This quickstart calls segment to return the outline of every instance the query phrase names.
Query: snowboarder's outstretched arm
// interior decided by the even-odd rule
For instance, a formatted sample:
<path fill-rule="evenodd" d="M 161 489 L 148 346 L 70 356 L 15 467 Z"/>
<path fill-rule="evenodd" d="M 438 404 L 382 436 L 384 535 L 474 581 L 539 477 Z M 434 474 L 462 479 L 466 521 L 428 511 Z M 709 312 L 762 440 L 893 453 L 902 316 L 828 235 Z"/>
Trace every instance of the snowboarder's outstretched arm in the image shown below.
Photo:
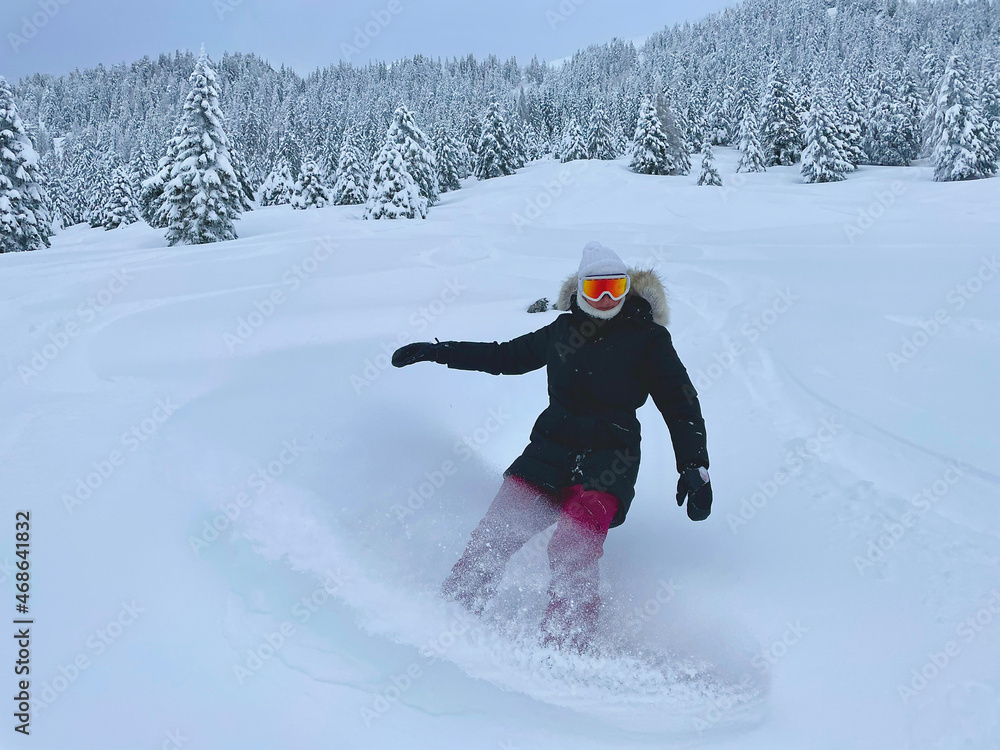
<path fill-rule="evenodd" d="M 518 375 L 545 367 L 549 340 L 549 326 L 504 343 L 455 342 L 413 343 L 400 348 L 393 354 L 392 365 L 402 367 L 422 361 L 430 361 L 446 365 L 454 369 L 477 371 L 498 375 Z"/>

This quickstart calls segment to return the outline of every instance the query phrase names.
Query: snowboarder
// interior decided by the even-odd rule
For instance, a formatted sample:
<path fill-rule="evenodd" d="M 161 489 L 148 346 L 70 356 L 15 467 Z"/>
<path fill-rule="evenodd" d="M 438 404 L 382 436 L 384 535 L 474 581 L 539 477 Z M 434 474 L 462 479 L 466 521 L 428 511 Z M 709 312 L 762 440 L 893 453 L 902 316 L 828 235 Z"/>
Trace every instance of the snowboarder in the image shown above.
<path fill-rule="evenodd" d="M 666 421 L 672 440 L 679 477 L 676 499 L 680 507 L 687 498 L 687 515 L 696 522 L 709 517 L 712 501 L 705 427 L 695 389 L 674 348 L 666 326 L 668 311 L 664 288 L 653 271 L 629 269 L 614 251 L 592 242 L 585 247 L 578 271 L 564 282 L 556 308 L 566 312 L 549 325 L 506 343 L 437 342 L 408 344 L 394 352 L 393 366 L 402 367 L 423 361 L 494 374 L 520 374 L 546 367 L 550 402 L 533 426 L 528 447 L 505 472 L 503 484 L 462 555 L 441 587 L 444 594 L 479 615 L 492 597 L 510 557 L 537 533 L 556 523 L 548 548 L 551 576 L 548 604 L 541 624 L 543 645 L 586 651 L 591 644 L 600 609 L 598 563 L 608 530 L 623 523 L 634 495 L 639 465 L 640 425 L 635 412 L 650 396 Z"/>

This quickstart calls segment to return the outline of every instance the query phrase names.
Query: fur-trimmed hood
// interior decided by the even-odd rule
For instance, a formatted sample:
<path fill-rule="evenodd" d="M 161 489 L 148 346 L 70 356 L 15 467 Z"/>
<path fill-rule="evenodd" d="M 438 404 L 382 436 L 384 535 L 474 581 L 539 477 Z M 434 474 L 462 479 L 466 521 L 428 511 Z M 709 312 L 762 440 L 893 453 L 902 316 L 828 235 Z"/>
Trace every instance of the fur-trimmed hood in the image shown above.
<path fill-rule="evenodd" d="M 627 299 L 635 295 L 645 299 L 650 305 L 654 322 L 664 327 L 669 324 L 669 309 L 666 292 L 663 283 L 654 271 L 649 269 L 638 269 L 630 268 L 628 272 L 631 282 L 631 287 Z M 562 285 L 554 307 L 559 311 L 571 311 L 572 297 L 577 294 L 579 282 L 578 274 L 574 273 L 565 279 Z"/>

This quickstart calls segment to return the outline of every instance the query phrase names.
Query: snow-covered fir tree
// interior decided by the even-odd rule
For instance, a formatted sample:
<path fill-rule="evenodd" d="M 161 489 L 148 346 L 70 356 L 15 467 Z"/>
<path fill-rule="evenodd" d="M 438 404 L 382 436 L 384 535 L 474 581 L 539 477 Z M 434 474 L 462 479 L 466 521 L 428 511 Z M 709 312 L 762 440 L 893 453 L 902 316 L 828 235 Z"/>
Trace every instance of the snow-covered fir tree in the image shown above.
<path fill-rule="evenodd" d="M 871 93 L 869 108 L 870 113 L 863 146 L 867 163 L 884 166 L 908 166 L 917 151 L 917 135 L 913 127 L 913 123 L 903 102 L 895 96 L 897 92 L 894 81 L 880 71 L 870 81 Z"/>
<path fill-rule="evenodd" d="M 242 157 L 242 151 L 235 143 L 231 142 L 229 150 L 230 162 L 240 188 L 239 196 L 240 202 L 240 207 L 243 212 L 253 211 L 253 204 L 256 188 L 252 183 Z"/>
<path fill-rule="evenodd" d="M 482 124 L 481 133 L 476 149 L 476 158 L 474 173 L 478 180 L 483 180 L 513 174 L 516 170 L 511 155 L 511 147 L 505 121 L 499 109 L 499 104 L 494 100 L 489 104 Z"/>
<path fill-rule="evenodd" d="M 514 169 L 518 169 L 526 165 L 528 161 L 526 130 L 523 120 L 519 117 L 515 115 L 509 124 L 508 128 L 511 145 L 511 158 Z"/>
<path fill-rule="evenodd" d="M 150 227 L 165 229 L 167 225 L 166 220 L 166 212 L 161 211 L 164 201 L 164 191 L 165 185 L 170 179 L 177 156 L 177 149 L 181 142 L 179 125 L 173 136 L 167 143 L 165 155 L 159 159 L 156 171 L 150 176 L 141 182 L 138 199 L 140 214 Z"/>
<path fill-rule="evenodd" d="M 300 173 L 303 156 L 302 142 L 305 136 L 303 132 L 294 106 L 290 106 L 283 110 L 282 122 L 278 137 L 278 149 L 277 158 L 285 160 L 289 165 L 293 179 L 297 180 Z"/>
<path fill-rule="evenodd" d="M 996 154 L 992 145 L 992 138 L 981 116 L 975 99 L 971 91 L 968 71 L 963 55 L 955 54 L 950 59 L 937 89 L 937 97 L 934 107 L 934 131 L 936 138 L 930 145 L 935 181 L 956 181 L 993 177 L 997 171 Z"/>
<path fill-rule="evenodd" d="M 718 96 L 712 100 L 706 115 L 706 128 L 704 136 L 711 145 L 729 145 L 729 134 L 731 127 L 728 117 L 728 108 L 722 98 Z"/>
<path fill-rule="evenodd" d="M 418 218 L 426 218 L 428 203 L 426 198 L 409 172 L 405 161 L 393 141 L 388 140 L 377 155 L 370 180 L 363 218 L 373 220 L 383 219 Z"/>
<path fill-rule="evenodd" d="M 97 166 L 96 173 L 92 175 L 90 183 L 90 197 L 86 213 L 86 219 L 92 228 L 100 228 L 104 226 L 105 220 L 105 208 L 111 199 L 113 180 L 114 173 L 120 165 L 117 155 L 111 152 L 105 152 Z"/>
<path fill-rule="evenodd" d="M 853 76 L 847 76 L 843 86 L 843 100 L 838 113 L 835 117 L 835 123 L 839 133 L 844 158 L 851 166 L 852 171 L 865 161 L 865 152 L 863 146 L 866 135 L 866 116 L 858 88 Z"/>
<path fill-rule="evenodd" d="M 35 250 L 43 246 L 48 247 L 51 234 L 50 218 L 45 211 L 42 178 L 39 168 L 39 156 L 34 147 L 18 112 L 12 90 L 4 78 L 0 75 L 0 253 Z"/>
<path fill-rule="evenodd" d="M 393 115 L 393 120 L 388 129 L 387 140 L 392 142 L 405 161 L 407 170 L 418 185 L 423 196 L 427 201 L 429 207 L 436 202 L 439 192 L 436 161 L 432 144 L 429 138 L 417 125 L 410 110 L 404 106 L 398 106 Z"/>
<path fill-rule="evenodd" d="M 921 125 L 926 104 L 924 99 L 921 95 L 918 84 L 911 74 L 904 71 L 902 75 L 902 83 L 900 89 L 900 110 L 907 119 L 907 123 L 903 130 L 907 135 L 906 157 L 910 161 L 918 159 L 923 146 Z"/>
<path fill-rule="evenodd" d="M 649 98 L 644 104 L 639 116 L 633 141 L 630 169 L 635 173 L 655 175 L 670 175 L 675 173 L 675 166 L 666 137 L 663 133 L 653 100 Z"/>
<path fill-rule="evenodd" d="M 470 158 L 470 174 L 474 173 L 475 165 L 477 163 L 478 151 L 478 146 L 482 132 L 482 123 L 478 117 L 471 111 L 466 114 L 460 133 L 461 140 L 465 146 Z"/>
<path fill-rule="evenodd" d="M 760 78 L 760 72 L 754 64 L 748 59 L 744 59 L 736 72 L 736 81 L 734 97 L 731 106 L 733 124 L 737 129 L 734 135 L 738 144 L 739 134 L 747 109 L 752 109 L 756 115 L 760 110 L 761 91 Z"/>
<path fill-rule="evenodd" d="M 576 118 L 571 118 L 564 136 L 562 146 L 560 150 L 560 158 L 563 163 L 567 162 L 589 158 L 586 141 L 578 124 Z"/>
<path fill-rule="evenodd" d="M 765 172 L 764 157 L 761 149 L 760 140 L 760 133 L 753 106 L 748 104 L 743 115 L 739 135 L 739 149 L 741 153 L 741 158 L 736 172 L 753 173 Z"/>
<path fill-rule="evenodd" d="M 845 159 L 839 132 L 827 108 L 828 94 L 823 90 L 819 90 L 811 98 L 811 107 L 805 118 L 805 148 L 802 155 L 801 172 L 806 183 L 821 183 L 844 181 L 846 173 L 852 171 L 853 165 Z"/>
<path fill-rule="evenodd" d="M 109 230 L 134 223 L 140 219 L 139 212 L 133 189 L 133 179 L 128 169 L 121 165 L 114 172 L 109 200 L 104 207 L 102 224 L 105 230 Z"/>
<path fill-rule="evenodd" d="M 678 122 L 678 118 L 665 93 L 656 96 L 655 113 L 660 122 L 661 129 L 667 144 L 667 149 L 672 165 L 671 175 L 688 175 L 691 169 L 690 153 L 685 134 L 685 127 L 683 122 Z"/>
<path fill-rule="evenodd" d="M 295 186 L 288 163 L 281 158 L 272 171 L 268 174 L 261 187 L 259 201 L 261 207 L 265 207 L 290 204 Z"/>
<path fill-rule="evenodd" d="M 685 117 L 687 123 L 686 140 L 692 150 L 692 153 L 700 153 L 707 137 L 708 128 L 705 113 L 706 109 L 705 100 L 705 94 L 700 90 L 694 92 L 689 100 Z"/>
<path fill-rule="evenodd" d="M 66 226 L 60 210 L 60 205 L 57 199 L 57 191 L 61 190 L 62 174 L 60 161 L 54 150 L 50 148 L 39 160 L 39 178 L 41 186 L 42 208 L 47 219 L 50 235 L 54 234 Z"/>
<path fill-rule="evenodd" d="M 443 126 L 439 126 L 435 133 L 435 154 L 438 172 L 438 182 L 442 193 L 461 189 L 462 157 L 462 143 Z"/>
<path fill-rule="evenodd" d="M 597 107 L 590 116 L 587 140 L 587 150 L 589 158 L 601 160 L 612 160 L 618 157 L 611 125 L 602 107 Z"/>
<path fill-rule="evenodd" d="M 990 143 L 994 156 L 994 161 L 1000 160 L 1000 71 L 986 76 L 980 96 L 979 106 L 982 119 L 990 136 Z"/>
<path fill-rule="evenodd" d="M 56 199 L 63 207 L 63 213 L 69 225 L 82 223 L 89 220 L 89 208 L 92 197 L 91 185 L 95 179 L 96 155 L 88 141 L 87 134 L 82 133 L 75 136 L 67 136 L 63 142 L 61 150 L 63 154 L 62 167 L 67 195 Z"/>
<path fill-rule="evenodd" d="M 240 216 L 245 198 L 242 187 L 232 167 L 228 136 L 224 130 L 222 114 L 219 109 L 219 92 L 216 75 L 203 51 L 190 77 L 191 89 L 185 101 L 178 133 L 167 153 L 174 153 L 163 186 L 162 201 L 155 220 L 166 225 L 168 245 L 197 244 L 236 239 L 234 223 Z"/>
<path fill-rule="evenodd" d="M 702 153 L 701 170 L 698 182 L 698 186 L 722 186 L 722 179 L 715 165 L 714 156 L 711 144 L 707 141 L 703 144 Z"/>
<path fill-rule="evenodd" d="M 461 137 L 456 137 L 454 142 L 456 146 L 456 152 L 458 159 L 458 175 L 460 179 L 464 179 L 473 175 L 474 171 L 474 162 L 472 153 L 466 145 L 464 141 Z M 531 144 L 535 152 L 534 158 L 540 158 L 537 153 L 538 149 L 537 140 Z"/>
<path fill-rule="evenodd" d="M 291 200 L 292 208 L 301 210 L 313 208 L 322 208 L 332 202 L 330 192 L 323 183 L 322 176 L 315 160 L 310 156 L 303 160 L 299 177 L 296 181 Z"/>
<path fill-rule="evenodd" d="M 333 191 L 333 202 L 337 205 L 359 205 L 365 203 L 367 192 L 368 175 L 365 163 L 355 142 L 357 136 L 354 132 L 350 132 L 345 135 L 340 152 Z"/>
<path fill-rule="evenodd" d="M 789 166 L 795 164 L 801 156 L 802 145 L 801 126 L 795 103 L 788 80 L 780 70 L 775 70 L 770 77 L 764 107 L 764 117 L 762 127 L 762 145 L 765 156 L 765 166 Z"/>
<path fill-rule="evenodd" d="M 128 170 L 133 184 L 133 193 L 136 203 L 138 207 L 142 183 L 148 178 L 156 173 L 157 167 L 155 160 L 149 154 L 145 148 L 140 147 L 133 153 L 128 166 Z"/>
<path fill-rule="evenodd" d="M 74 223 L 71 219 L 72 208 L 69 204 L 68 198 L 70 191 L 69 182 L 64 161 L 53 154 L 52 164 L 47 167 L 48 177 L 48 184 L 47 188 L 54 206 L 52 218 L 54 227 L 58 230 L 70 226 Z"/>

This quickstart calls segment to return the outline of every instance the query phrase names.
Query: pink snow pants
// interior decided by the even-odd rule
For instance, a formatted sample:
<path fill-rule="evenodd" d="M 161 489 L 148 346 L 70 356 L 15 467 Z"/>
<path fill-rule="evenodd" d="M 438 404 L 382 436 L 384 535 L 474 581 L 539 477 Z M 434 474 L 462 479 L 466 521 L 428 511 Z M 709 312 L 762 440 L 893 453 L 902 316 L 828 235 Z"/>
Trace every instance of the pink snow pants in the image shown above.
<path fill-rule="evenodd" d="M 556 527 L 547 549 L 551 574 L 548 605 L 542 621 L 543 644 L 585 650 L 596 626 L 600 608 L 598 564 L 609 527 L 618 507 L 618 500 L 613 495 L 576 485 L 565 488 L 558 494 L 547 492 L 517 477 L 506 478 L 486 514 L 473 533 L 464 553 L 442 585 L 442 593 L 462 604 L 473 613 L 479 614 L 494 595 L 508 561 L 528 540 L 554 523 Z"/>

